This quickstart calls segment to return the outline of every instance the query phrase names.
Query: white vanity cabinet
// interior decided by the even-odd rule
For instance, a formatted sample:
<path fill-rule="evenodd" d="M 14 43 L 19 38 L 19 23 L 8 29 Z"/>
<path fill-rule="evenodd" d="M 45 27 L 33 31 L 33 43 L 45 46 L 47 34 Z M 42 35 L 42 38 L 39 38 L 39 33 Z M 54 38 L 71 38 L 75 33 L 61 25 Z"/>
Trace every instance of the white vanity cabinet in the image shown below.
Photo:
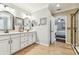
<path fill-rule="evenodd" d="M 20 50 L 20 34 L 11 34 L 11 54 L 16 52 Z"/>
<path fill-rule="evenodd" d="M 9 55 L 10 53 L 10 36 L 8 35 L 0 35 L 0 55 Z"/>
<path fill-rule="evenodd" d="M 14 53 L 32 44 L 36 42 L 36 36 L 35 32 L 24 32 L 20 33 L 6 33 L 8 34 L 4 33 L 4 35 L 0 35 L 0 55 L 9 55 Z"/>

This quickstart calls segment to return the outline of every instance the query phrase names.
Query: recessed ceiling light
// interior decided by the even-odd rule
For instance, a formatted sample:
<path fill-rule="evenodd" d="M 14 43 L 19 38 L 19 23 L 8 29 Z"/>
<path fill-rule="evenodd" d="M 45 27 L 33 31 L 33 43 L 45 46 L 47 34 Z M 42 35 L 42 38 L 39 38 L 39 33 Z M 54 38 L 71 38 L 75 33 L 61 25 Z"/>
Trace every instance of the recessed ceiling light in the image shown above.
<path fill-rule="evenodd" d="M 56 7 L 60 7 L 60 4 L 57 4 Z"/>
<path fill-rule="evenodd" d="M 60 18 L 58 21 L 59 22 L 61 22 Z"/>

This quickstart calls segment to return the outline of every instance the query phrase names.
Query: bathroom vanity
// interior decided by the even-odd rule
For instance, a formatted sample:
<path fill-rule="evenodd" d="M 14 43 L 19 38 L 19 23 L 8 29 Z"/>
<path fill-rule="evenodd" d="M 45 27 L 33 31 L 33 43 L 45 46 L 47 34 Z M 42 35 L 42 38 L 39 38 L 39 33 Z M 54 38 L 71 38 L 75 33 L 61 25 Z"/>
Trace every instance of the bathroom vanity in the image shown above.
<path fill-rule="evenodd" d="M 25 47 L 32 45 L 34 43 L 40 44 L 45 46 L 49 46 L 50 42 L 50 19 L 49 21 L 47 17 L 46 19 L 45 17 L 37 20 L 38 21 L 33 20 L 28 17 L 22 18 L 14 16 L 14 15 L 7 11 L 0 11 L 0 55 L 10 55 L 15 53 L 23 49 L 23 48 L 27 48 Z"/>
<path fill-rule="evenodd" d="M 14 15 L 7 11 L 0 11 L 0 55 L 8 55 L 13 54 L 18 51 L 36 42 L 36 33 L 34 29 L 33 31 L 31 24 L 32 24 L 30 20 L 31 19 L 24 19 L 26 20 L 22 19 L 24 18 L 14 17 Z M 28 20 L 30 21 L 25 21 Z"/>
<path fill-rule="evenodd" d="M 36 39 L 36 32 L 34 31 L 27 31 L 29 32 L 25 31 L 23 32 L 16 32 L 4 33 L 0 33 L 0 55 L 9 55 L 14 53 L 32 44 L 35 43 Z"/>

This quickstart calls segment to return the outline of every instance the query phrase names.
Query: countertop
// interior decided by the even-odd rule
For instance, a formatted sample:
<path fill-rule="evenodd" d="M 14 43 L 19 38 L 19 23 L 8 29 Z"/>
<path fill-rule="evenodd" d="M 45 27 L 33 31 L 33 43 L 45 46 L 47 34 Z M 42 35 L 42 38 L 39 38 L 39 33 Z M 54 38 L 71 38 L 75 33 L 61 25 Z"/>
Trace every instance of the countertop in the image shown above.
<path fill-rule="evenodd" d="M 27 31 L 20 32 L 16 31 L 9 31 L 9 33 L 0 32 L 0 35 L 5 35 L 16 34 L 24 33 L 35 32 L 35 30 L 31 30 Z"/>

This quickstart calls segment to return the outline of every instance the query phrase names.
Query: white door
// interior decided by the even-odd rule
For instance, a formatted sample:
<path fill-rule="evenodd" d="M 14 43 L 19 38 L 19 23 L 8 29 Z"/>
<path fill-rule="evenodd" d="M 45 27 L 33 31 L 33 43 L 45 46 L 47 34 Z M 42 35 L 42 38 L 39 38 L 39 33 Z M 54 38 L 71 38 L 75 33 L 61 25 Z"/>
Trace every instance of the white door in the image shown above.
<path fill-rule="evenodd" d="M 52 17 L 51 20 L 51 43 L 54 43 L 56 40 L 55 35 L 56 29 L 55 22 L 55 18 Z"/>
<path fill-rule="evenodd" d="M 12 41 L 11 46 L 11 53 L 13 53 L 19 50 L 20 50 L 20 37 L 15 37 L 17 38 L 11 38 Z"/>
<path fill-rule="evenodd" d="M 10 53 L 10 41 L 7 39 L 3 40 L 1 40 L 0 43 L 0 55 L 9 55 Z"/>

